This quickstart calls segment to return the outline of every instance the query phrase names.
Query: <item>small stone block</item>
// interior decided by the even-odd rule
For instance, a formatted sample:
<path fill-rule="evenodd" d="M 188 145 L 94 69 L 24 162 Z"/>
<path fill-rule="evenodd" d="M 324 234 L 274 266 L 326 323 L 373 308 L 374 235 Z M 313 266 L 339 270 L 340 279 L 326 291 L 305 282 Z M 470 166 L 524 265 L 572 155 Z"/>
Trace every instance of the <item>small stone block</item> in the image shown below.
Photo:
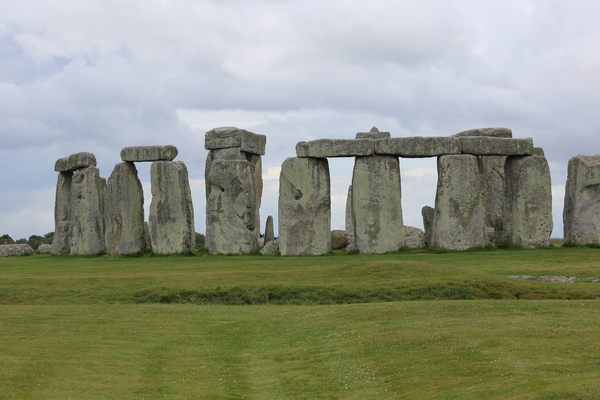
<path fill-rule="evenodd" d="M 531 155 L 533 151 L 533 140 L 530 138 L 523 138 L 515 139 L 507 138 L 485 137 L 461 137 L 459 138 L 462 144 L 462 154 L 506 156 L 518 156 Z"/>
<path fill-rule="evenodd" d="M 266 136 L 264 135 L 256 134 L 245 130 L 233 127 L 220 127 L 208 131 L 205 136 L 205 150 L 212 150 L 235 147 L 239 147 L 241 151 L 253 154 L 264 155 L 266 146 Z"/>
<path fill-rule="evenodd" d="M 369 156 L 374 154 L 374 141 L 369 139 L 322 139 L 306 142 L 299 142 L 296 146 L 296 153 L 298 157 L 322 158 L 335 157 L 344 157 Z"/>
<path fill-rule="evenodd" d="M 172 145 L 166 145 L 164 146 L 135 146 L 123 148 L 120 153 L 122 161 L 127 162 L 143 162 L 166 161 L 172 161 L 177 156 L 178 152 L 177 148 Z"/>
<path fill-rule="evenodd" d="M 512 129 L 500 127 L 496 128 L 480 128 L 462 131 L 452 136 L 456 137 L 473 136 L 489 137 L 508 138 L 512 138 Z"/>
<path fill-rule="evenodd" d="M 373 127 L 370 132 L 360 132 L 356 133 L 356 139 L 384 139 L 391 138 L 391 136 L 390 132 L 379 132 L 379 130 L 375 127 Z"/>
<path fill-rule="evenodd" d="M 74 171 L 78 169 L 86 168 L 90 166 L 96 166 L 97 164 L 94 154 L 87 152 L 79 152 L 81 153 L 76 153 L 69 156 L 58 159 L 55 164 L 55 172 L 67 172 Z"/>
<path fill-rule="evenodd" d="M 383 155 L 393 155 L 401 157 L 412 158 L 437 157 L 443 155 L 461 154 L 461 144 L 460 139 L 451 137 L 403 137 L 399 138 L 395 138 L 375 140 L 375 153 Z"/>

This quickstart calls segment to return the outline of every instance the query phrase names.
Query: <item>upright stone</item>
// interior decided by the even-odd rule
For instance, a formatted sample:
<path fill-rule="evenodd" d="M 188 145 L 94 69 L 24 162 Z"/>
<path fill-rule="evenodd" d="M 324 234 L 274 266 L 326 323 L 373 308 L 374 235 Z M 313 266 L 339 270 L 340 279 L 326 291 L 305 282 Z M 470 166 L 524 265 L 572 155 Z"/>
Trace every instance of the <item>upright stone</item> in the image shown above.
<path fill-rule="evenodd" d="M 486 245 L 487 234 L 485 228 L 485 210 L 483 202 L 481 173 L 477 157 L 470 155 L 447 155 L 438 158 L 438 180 L 431 243 L 431 247 L 452 250 L 462 250 L 474 247 L 482 247 Z"/>
<path fill-rule="evenodd" d="M 553 229 L 552 212 L 552 200 L 551 179 L 549 167 L 545 157 L 536 155 L 520 157 L 508 157 L 505 164 L 505 186 L 504 219 L 502 231 L 503 243 L 525 247 L 550 246 L 550 235 Z"/>
<path fill-rule="evenodd" d="M 73 174 L 71 189 L 71 213 L 70 250 L 70 255 L 94 255 L 102 253 L 106 250 L 105 243 L 105 234 L 104 205 L 106 189 L 106 180 L 100 177 L 98 168 L 91 166 L 86 168 L 76 170 Z"/>
<path fill-rule="evenodd" d="M 590 156 L 578 155 L 569 160 L 564 203 L 563 221 L 564 225 L 564 238 L 566 244 L 600 244 L 600 155 Z"/>
<path fill-rule="evenodd" d="M 59 172 L 55 201 L 55 231 L 52 243 L 52 254 L 57 255 L 70 255 L 70 232 L 72 223 L 71 200 L 71 192 L 73 172 Z"/>
<path fill-rule="evenodd" d="M 137 169 L 132 162 L 117 163 L 107 182 L 107 191 L 105 205 L 105 215 L 106 227 L 105 238 L 108 255 L 135 254 L 143 253 L 147 246 L 144 225 L 144 199 L 142 185 L 138 177 Z"/>
<path fill-rule="evenodd" d="M 426 246 L 432 246 L 432 236 L 433 224 L 435 212 L 434 208 L 427 206 L 422 207 L 422 212 L 424 231 L 424 242 Z"/>
<path fill-rule="evenodd" d="M 309 158 L 288 158 L 283 162 L 280 175 L 279 202 L 279 247 L 281 255 L 314 255 L 330 253 L 331 248 L 331 237 L 330 230 L 331 220 L 330 179 L 327 159 Z"/>
<path fill-rule="evenodd" d="M 206 229 L 206 244 L 210 254 L 245 254 L 258 251 L 258 241 L 255 233 L 256 225 L 256 192 L 254 176 L 255 168 L 250 162 L 243 160 L 216 160 L 211 164 L 206 177 L 207 182 Z"/>
<path fill-rule="evenodd" d="M 352 209 L 352 185 L 349 185 L 346 204 L 345 219 L 345 230 L 352 233 L 354 232 L 353 224 Z"/>
<path fill-rule="evenodd" d="M 264 238 L 264 242 L 265 244 L 275 239 L 274 232 L 273 217 L 269 215 L 267 218 L 266 223 Z"/>
<path fill-rule="evenodd" d="M 255 207 L 255 226 L 254 233 L 258 241 L 260 237 L 260 211 L 263 188 L 262 169 L 262 161 L 261 156 L 256 154 L 246 153 L 247 158 L 249 162 L 253 165 L 254 169 L 254 173 L 253 177 L 254 181 L 255 195 L 254 201 Z"/>
<path fill-rule="evenodd" d="M 482 190 L 484 204 L 486 209 L 486 226 L 494 232 L 492 244 L 502 241 L 500 235 L 502 230 L 504 201 L 504 167 L 506 156 L 484 156 L 480 158 L 482 174 Z"/>
<path fill-rule="evenodd" d="M 158 254 L 193 253 L 195 248 L 195 236 L 193 208 L 187 168 L 183 162 L 165 161 L 155 161 L 151 167 L 151 178 L 152 198 L 149 215 L 149 227 L 153 251 Z"/>
<path fill-rule="evenodd" d="M 405 233 L 403 221 L 401 202 L 401 183 L 398 157 L 377 155 L 368 157 L 356 157 L 352 182 L 352 206 L 354 237 L 354 242 L 361 254 L 376 254 L 398 250 L 405 246 Z"/>

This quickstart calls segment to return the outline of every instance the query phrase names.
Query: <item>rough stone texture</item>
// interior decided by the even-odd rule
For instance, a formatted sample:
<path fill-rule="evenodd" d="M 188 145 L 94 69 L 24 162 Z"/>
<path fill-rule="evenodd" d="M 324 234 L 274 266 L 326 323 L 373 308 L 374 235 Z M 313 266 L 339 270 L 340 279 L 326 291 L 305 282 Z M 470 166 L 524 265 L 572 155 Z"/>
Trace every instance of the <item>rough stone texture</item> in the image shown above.
<path fill-rule="evenodd" d="M 481 172 L 479 168 L 477 157 L 470 155 L 450 155 L 438 157 L 438 179 L 433 226 L 432 231 L 431 247 L 452 250 L 462 250 L 474 247 L 481 247 L 486 245 L 487 235 L 485 229 L 485 208 L 483 202 Z"/>
<path fill-rule="evenodd" d="M 261 156 L 253 154 L 246 153 L 248 161 L 254 166 L 254 177 L 255 196 L 254 200 L 255 208 L 255 226 L 254 233 L 257 239 L 260 238 L 260 211 L 263 188 L 262 169 L 262 161 Z"/>
<path fill-rule="evenodd" d="M 34 253 L 33 247 L 32 249 L 29 244 L 8 244 L 4 245 L 0 245 L 0 257 L 19 256 L 30 254 Z"/>
<path fill-rule="evenodd" d="M 339 157 L 367 156 L 373 154 L 374 150 L 374 141 L 369 139 L 321 139 L 312 141 L 296 143 L 296 153 L 298 157 L 311 157 L 316 158 Z"/>
<path fill-rule="evenodd" d="M 55 164 L 55 172 L 69 172 L 74 171 L 78 169 L 86 168 L 90 166 L 96 166 L 97 164 L 94 154 L 87 152 L 79 152 L 66 157 L 58 159 Z"/>
<path fill-rule="evenodd" d="M 56 192 L 54 213 L 55 219 L 55 233 L 53 237 L 52 248 L 52 253 L 56 255 L 66 255 L 70 254 L 70 232 L 72 223 L 71 218 L 71 191 L 73 172 L 59 172 Z"/>
<path fill-rule="evenodd" d="M 39 246 L 37 250 L 39 254 L 48 254 L 52 253 L 52 245 L 44 243 Z"/>
<path fill-rule="evenodd" d="M 178 152 L 177 148 L 172 145 L 166 145 L 164 146 L 135 146 L 123 148 L 120 154 L 122 161 L 127 162 L 142 162 L 165 161 L 172 161 L 177 156 Z"/>
<path fill-rule="evenodd" d="M 221 149 L 225 148 L 238 147 L 241 151 L 253 154 L 264 155 L 266 146 L 266 136 L 264 135 L 256 134 L 245 130 L 233 127 L 221 127 L 208 131 L 205 136 L 205 149 L 210 150 Z"/>
<path fill-rule="evenodd" d="M 279 241 L 280 240 L 276 239 L 275 240 L 267 242 L 264 246 L 260 251 L 261 254 L 276 254 L 276 253 L 279 249 Z"/>
<path fill-rule="evenodd" d="M 410 248 L 420 248 L 424 246 L 425 240 L 425 236 L 423 230 L 418 228 L 409 226 L 405 226 L 406 246 Z"/>
<path fill-rule="evenodd" d="M 105 222 L 106 226 L 105 235 L 106 248 L 109 255 L 133 254 L 143 253 L 147 246 L 144 224 L 144 198 L 142 185 L 138 177 L 137 169 L 133 163 L 127 162 L 117 164 L 107 181 L 107 189 L 105 203 Z"/>
<path fill-rule="evenodd" d="M 98 168 L 91 166 L 84 169 L 79 169 L 73 172 L 71 187 L 71 226 L 69 234 L 70 246 L 70 255 L 95 255 L 105 252 L 105 234 L 104 205 L 106 189 L 106 179 L 100 177 Z"/>
<path fill-rule="evenodd" d="M 349 185 L 346 204 L 345 219 L 345 230 L 352 233 L 354 232 L 352 220 L 353 220 L 352 213 L 352 185 Z"/>
<path fill-rule="evenodd" d="M 149 214 L 149 227 L 153 253 L 161 254 L 193 253 L 195 249 L 194 215 L 187 169 L 183 161 L 155 161 L 151 167 L 151 177 L 152 199 Z"/>
<path fill-rule="evenodd" d="M 564 228 L 564 240 L 566 244 L 575 244 L 579 245 L 600 243 L 600 155 L 590 156 L 578 155 L 570 159 L 568 165 L 568 174 L 565 191 L 563 218 Z"/>
<path fill-rule="evenodd" d="M 485 156 L 480 158 L 482 174 L 482 188 L 483 200 L 486 210 L 486 226 L 492 229 L 492 240 L 489 241 L 494 244 L 500 241 L 502 238 L 494 236 L 494 232 L 501 232 L 502 228 L 504 195 L 504 167 L 506 156 Z"/>
<path fill-rule="evenodd" d="M 391 136 L 390 132 L 379 132 L 379 131 L 376 127 L 372 127 L 374 128 L 371 128 L 370 132 L 360 132 L 356 133 L 356 139 L 383 139 L 390 138 Z"/>
<path fill-rule="evenodd" d="M 462 144 L 462 154 L 484 155 L 505 156 L 514 156 L 531 155 L 533 151 L 533 140 L 530 138 L 522 138 L 516 139 L 508 138 L 486 137 L 459 137 Z"/>
<path fill-rule="evenodd" d="M 495 137 L 504 138 L 512 138 L 512 129 L 500 127 L 496 128 L 492 127 L 490 128 L 480 128 L 463 131 L 453 135 L 454 137 L 473 136 Z"/>
<path fill-rule="evenodd" d="M 267 218 L 266 223 L 264 237 L 264 242 L 267 243 L 271 241 L 275 240 L 274 229 L 273 218 L 270 214 Z"/>
<path fill-rule="evenodd" d="M 282 164 L 280 176 L 279 197 L 279 243 L 281 255 L 313 255 L 330 253 L 331 248 L 331 236 L 330 232 L 331 220 L 330 180 L 328 160 L 320 158 L 287 158 Z"/>
<path fill-rule="evenodd" d="M 255 167 L 250 162 L 243 160 L 215 160 L 207 169 L 208 173 L 206 177 L 207 187 L 206 221 L 207 225 L 206 234 L 206 246 L 211 254 L 245 254 L 258 251 L 258 239 L 255 233 L 256 227 L 256 206 Z"/>
<path fill-rule="evenodd" d="M 545 153 L 543 149 L 544 148 L 538 147 L 534 147 L 532 151 L 532 155 L 544 156 L 545 158 Z"/>
<path fill-rule="evenodd" d="M 345 247 L 345 251 L 350 253 L 351 252 L 358 252 L 358 248 L 357 248 L 355 243 L 352 241 Z"/>
<path fill-rule="evenodd" d="M 331 230 L 331 249 L 340 249 L 344 248 L 353 241 L 353 234 L 345 230 Z"/>
<path fill-rule="evenodd" d="M 524 157 L 508 157 L 505 164 L 505 196 L 502 233 L 503 243 L 525 247 L 549 246 L 551 233 L 553 228 L 552 213 L 552 196 L 550 171 L 546 158 L 541 156 L 526 156 Z"/>
<path fill-rule="evenodd" d="M 392 251 L 396 251 L 405 246 L 405 238 L 401 202 L 401 183 L 398 157 L 377 155 L 368 157 L 356 157 L 352 181 L 352 201 L 354 237 L 354 241 L 360 253 L 367 254 L 377 254 Z"/>
<path fill-rule="evenodd" d="M 412 158 L 435 157 L 442 155 L 453 154 L 461 154 L 461 143 L 459 138 L 445 137 L 402 137 L 400 138 L 395 138 L 375 140 L 375 153 L 383 155 L 392 155 L 401 157 Z"/>
<path fill-rule="evenodd" d="M 433 223 L 435 212 L 434 208 L 427 206 L 423 206 L 421 214 L 422 212 L 424 231 L 424 244 L 431 247 L 432 241 L 432 237 Z"/>

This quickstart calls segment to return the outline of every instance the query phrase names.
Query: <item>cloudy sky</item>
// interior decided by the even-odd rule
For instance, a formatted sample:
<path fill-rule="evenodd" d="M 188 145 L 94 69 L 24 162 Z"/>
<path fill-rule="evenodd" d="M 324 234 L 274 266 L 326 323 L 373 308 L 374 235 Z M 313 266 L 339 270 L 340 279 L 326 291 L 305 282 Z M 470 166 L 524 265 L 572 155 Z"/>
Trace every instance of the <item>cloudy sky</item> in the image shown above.
<path fill-rule="evenodd" d="M 53 207 L 57 174 L 54 170 L 55 159 L 84 150 L 95 153 L 103 177 L 109 177 L 123 147 L 135 145 L 173 144 L 188 167 L 198 232 L 205 232 L 204 165 L 207 153 L 204 149 L 204 132 L 219 126 L 234 126 L 267 135 L 267 154 L 263 157 L 265 188 L 261 213 L 263 223 L 269 213 L 276 218 L 279 167 L 285 158 L 294 156 L 297 141 L 321 138 L 350 138 L 375 126 L 393 136 L 444 136 L 472 128 L 501 126 L 512 128 L 514 137 L 533 137 L 535 145 L 545 148 L 553 179 L 554 237 L 562 237 L 562 208 L 568 158 L 578 154 L 600 154 L 600 2 L 593 0 L 505 0 L 501 2 L 470 0 L 362 0 L 252 0 L 90 0 L 84 1 L 10 0 L 0 3 L 0 232 L 19 238 L 54 231 Z M 435 203 L 436 160 L 402 160 L 404 223 L 422 228 L 421 207 Z M 333 216 L 332 229 L 344 227 L 345 198 L 353 164 L 351 159 L 331 159 Z M 138 165 L 149 205 L 149 164 Z"/>

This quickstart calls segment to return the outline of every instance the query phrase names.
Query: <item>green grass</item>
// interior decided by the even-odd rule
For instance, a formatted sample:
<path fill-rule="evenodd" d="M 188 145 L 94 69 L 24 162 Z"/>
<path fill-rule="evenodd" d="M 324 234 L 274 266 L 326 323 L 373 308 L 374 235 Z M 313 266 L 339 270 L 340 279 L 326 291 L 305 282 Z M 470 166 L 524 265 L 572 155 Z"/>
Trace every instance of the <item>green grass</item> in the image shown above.
<path fill-rule="evenodd" d="M 559 284 L 511 279 L 508 275 L 560 275 L 600 278 L 600 248 L 558 248 L 531 250 L 520 249 L 435 253 L 420 250 L 375 256 L 346 255 L 342 252 L 320 257 L 227 256 L 121 257 L 57 257 L 41 255 L 0 259 L 0 399 L 241 399 L 600 399 L 600 301 L 600 284 L 588 283 Z"/>

